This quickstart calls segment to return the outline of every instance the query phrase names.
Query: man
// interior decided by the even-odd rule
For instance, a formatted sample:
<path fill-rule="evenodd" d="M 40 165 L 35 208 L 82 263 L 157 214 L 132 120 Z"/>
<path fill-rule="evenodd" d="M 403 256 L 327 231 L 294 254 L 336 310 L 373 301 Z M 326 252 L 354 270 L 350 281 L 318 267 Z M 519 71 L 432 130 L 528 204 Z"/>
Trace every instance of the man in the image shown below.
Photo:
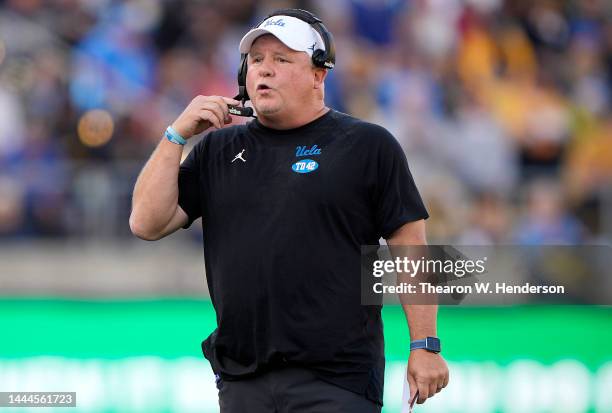
<path fill-rule="evenodd" d="M 392 245 L 426 244 L 424 221 L 428 216 L 412 179 L 401 147 L 385 129 L 328 108 L 324 103 L 324 83 L 328 69 L 313 65 L 313 54 L 325 47 L 321 34 L 300 18 L 277 14 L 243 37 L 240 51 L 247 55 L 246 88 L 258 117 L 248 124 L 220 129 L 232 121 L 228 106 L 240 103 L 233 99 L 216 96 L 197 96 L 174 122 L 139 175 L 134 191 L 130 226 L 136 237 L 155 241 L 202 217 L 207 281 L 219 327 L 202 343 L 203 351 L 218 378 L 219 398 L 222 413 L 247 412 L 380 412 L 383 392 L 384 352 L 380 307 L 360 305 L 360 246 L 376 244 L 382 235 Z M 440 391 L 448 382 L 448 368 L 439 354 L 420 348 L 409 353 L 408 378 L 412 396 L 419 390 L 419 404 Z M 405 305 L 412 341 L 436 335 L 436 306 Z M 183 141 L 212 127 L 218 128 L 204 137 L 180 166 Z"/>

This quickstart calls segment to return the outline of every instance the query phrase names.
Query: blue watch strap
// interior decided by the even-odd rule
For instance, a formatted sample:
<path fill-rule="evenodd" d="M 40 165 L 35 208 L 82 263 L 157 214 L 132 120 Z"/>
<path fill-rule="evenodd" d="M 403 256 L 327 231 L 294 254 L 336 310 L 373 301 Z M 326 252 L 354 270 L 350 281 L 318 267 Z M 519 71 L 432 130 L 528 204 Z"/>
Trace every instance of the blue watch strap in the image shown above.
<path fill-rule="evenodd" d="M 165 135 L 168 140 L 173 143 L 181 145 L 185 145 L 186 141 L 172 126 L 168 126 L 165 132 Z"/>
<path fill-rule="evenodd" d="M 424 349 L 426 345 L 426 339 L 423 339 L 419 340 L 415 340 L 410 343 L 410 350 L 420 349 Z"/>

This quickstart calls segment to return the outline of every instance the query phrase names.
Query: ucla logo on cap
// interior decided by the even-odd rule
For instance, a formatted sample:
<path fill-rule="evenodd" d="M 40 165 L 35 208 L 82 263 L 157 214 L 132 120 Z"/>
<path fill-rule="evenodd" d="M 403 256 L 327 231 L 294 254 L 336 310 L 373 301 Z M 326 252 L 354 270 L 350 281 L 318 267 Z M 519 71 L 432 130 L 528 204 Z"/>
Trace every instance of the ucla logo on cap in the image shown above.
<path fill-rule="evenodd" d="M 275 20 L 271 19 L 266 22 L 263 27 L 273 26 L 277 26 L 284 27 L 285 25 L 285 23 L 283 19 L 282 18 Z"/>
<path fill-rule="evenodd" d="M 319 164 L 315 161 L 311 159 L 303 159 L 296 162 L 292 165 L 292 170 L 297 173 L 303 174 L 312 172 L 316 170 L 318 168 Z"/>

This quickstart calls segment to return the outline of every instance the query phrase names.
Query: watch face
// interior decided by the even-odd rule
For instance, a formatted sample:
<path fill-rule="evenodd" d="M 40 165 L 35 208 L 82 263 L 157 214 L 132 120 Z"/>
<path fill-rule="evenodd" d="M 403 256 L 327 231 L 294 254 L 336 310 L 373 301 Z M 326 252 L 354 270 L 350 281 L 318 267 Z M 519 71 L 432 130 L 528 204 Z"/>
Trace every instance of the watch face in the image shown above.
<path fill-rule="evenodd" d="M 426 349 L 433 352 L 440 352 L 441 350 L 440 341 L 438 338 L 434 337 L 427 337 L 426 340 Z"/>

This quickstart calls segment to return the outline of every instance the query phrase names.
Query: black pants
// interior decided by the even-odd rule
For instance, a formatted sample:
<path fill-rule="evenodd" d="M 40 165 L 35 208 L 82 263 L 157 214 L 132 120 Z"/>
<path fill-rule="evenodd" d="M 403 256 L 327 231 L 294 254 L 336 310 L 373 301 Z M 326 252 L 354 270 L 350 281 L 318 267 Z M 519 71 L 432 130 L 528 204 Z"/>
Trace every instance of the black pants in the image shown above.
<path fill-rule="evenodd" d="M 382 407 L 363 396 L 337 386 L 318 379 L 312 371 L 299 368 L 286 368 L 267 373 L 258 377 L 237 381 L 218 380 L 220 412 L 225 413 L 380 413 Z"/>

